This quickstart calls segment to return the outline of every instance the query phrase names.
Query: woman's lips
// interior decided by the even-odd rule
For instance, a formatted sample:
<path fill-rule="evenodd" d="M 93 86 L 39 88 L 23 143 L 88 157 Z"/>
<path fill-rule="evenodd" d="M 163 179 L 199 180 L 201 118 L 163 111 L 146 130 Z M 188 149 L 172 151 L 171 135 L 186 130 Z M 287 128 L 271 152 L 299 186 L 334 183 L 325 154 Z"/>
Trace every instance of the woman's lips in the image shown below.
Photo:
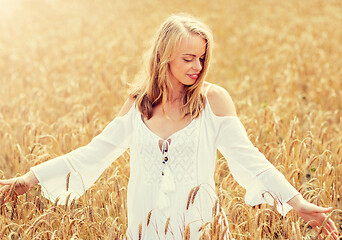
<path fill-rule="evenodd" d="M 198 74 L 187 74 L 187 76 L 188 76 L 192 79 L 197 79 L 198 78 Z"/>

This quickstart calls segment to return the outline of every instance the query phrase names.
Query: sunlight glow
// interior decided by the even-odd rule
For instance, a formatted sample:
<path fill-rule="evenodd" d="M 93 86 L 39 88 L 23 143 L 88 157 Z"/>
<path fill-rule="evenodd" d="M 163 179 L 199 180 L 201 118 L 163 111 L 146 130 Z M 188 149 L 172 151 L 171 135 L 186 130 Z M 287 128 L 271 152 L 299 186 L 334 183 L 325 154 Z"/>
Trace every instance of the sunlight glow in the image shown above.
<path fill-rule="evenodd" d="M 11 17 L 12 13 L 13 15 L 15 11 L 20 3 L 20 2 L 16 0 L 0 0 L 0 18 L 5 17 Z"/>

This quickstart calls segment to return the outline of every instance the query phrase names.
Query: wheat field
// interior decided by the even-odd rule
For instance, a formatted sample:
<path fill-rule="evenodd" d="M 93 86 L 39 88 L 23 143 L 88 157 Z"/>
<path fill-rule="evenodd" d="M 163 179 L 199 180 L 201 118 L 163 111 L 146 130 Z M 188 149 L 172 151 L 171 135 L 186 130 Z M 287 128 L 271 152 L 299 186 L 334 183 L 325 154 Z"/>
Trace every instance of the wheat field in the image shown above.
<path fill-rule="evenodd" d="M 7 178 L 23 175 L 32 166 L 69 152 L 88 143 L 116 116 L 127 96 L 129 85 L 138 75 L 144 62 L 143 58 L 158 27 L 172 13 L 186 12 L 195 15 L 209 25 L 213 32 L 215 41 L 214 55 L 207 81 L 223 86 L 230 93 L 237 108 L 237 112 L 249 135 L 250 139 L 302 194 L 309 201 L 322 206 L 331 206 L 335 209 L 329 216 L 334 220 L 340 232 L 342 232 L 342 59 L 342 2 L 338 0 L 286 1 L 264 0 L 255 1 L 239 0 L 221 0 L 215 1 L 193 0 L 185 1 L 175 0 L 170 2 L 151 0 L 136 1 L 102 0 L 59 0 L 0 0 L 0 177 Z M 126 201 L 126 189 L 129 176 L 129 152 L 126 152 L 107 169 L 93 187 L 79 201 L 71 201 L 64 205 L 54 204 L 41 197 L 38 185 L 14 201 L 0 206 L 0 239 L 123 239 L 127 224 Z M 282 217 L 270 206 L 249 207 L 244 202 L 244 190 L 233 180 L 225 161 L 219 153 L 215 175 L 216 186 L 222 208 L 228 218 L 231 235 L 235 239 L 318 239 L 316 233 L 292 211 L 286 217 Z M 205 225 L 202 230 L 203 239 L 221 239 L 222 226 L 213 224 L 211 228 Z"/>

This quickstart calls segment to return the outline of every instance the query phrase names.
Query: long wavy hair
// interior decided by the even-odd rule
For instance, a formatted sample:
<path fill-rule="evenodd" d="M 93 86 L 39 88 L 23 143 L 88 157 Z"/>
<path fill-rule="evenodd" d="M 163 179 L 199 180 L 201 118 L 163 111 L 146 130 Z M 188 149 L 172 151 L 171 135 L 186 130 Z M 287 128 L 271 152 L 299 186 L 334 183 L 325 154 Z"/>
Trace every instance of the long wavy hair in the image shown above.
<path fill-rule="evenodd" d="M 152 116 L 152 108 L 162 103 L 162 109 L 164 114 L 168 117 L 165 113 L 164 108 L 166 102 L 169 94 L 172 87 L 168 79 L 169 64 L 174 53 L 178 45 L 182 38 L 194 35 L 202 37 L 206 42 L 206 51 L 202 69 L 196 81 L 193 85 L 185 86 L 181 107 L 182 117 L 190 115 L 192 119 L 199 117 L 205 105 L 205 102 L 202 90 L 204 80 L 207 74 L 212 51 L 213 38 L 210 28 L 192 16 L 185 14 L 179 14 L 168 17 L 158 31 L 151 47 L 148 58 L 148 64 L 145 78 L 140 78 L 135 87 L 129 95 L 134 98 L 137 106 L 139 110 L 145 118 L 150 119 Z"/>

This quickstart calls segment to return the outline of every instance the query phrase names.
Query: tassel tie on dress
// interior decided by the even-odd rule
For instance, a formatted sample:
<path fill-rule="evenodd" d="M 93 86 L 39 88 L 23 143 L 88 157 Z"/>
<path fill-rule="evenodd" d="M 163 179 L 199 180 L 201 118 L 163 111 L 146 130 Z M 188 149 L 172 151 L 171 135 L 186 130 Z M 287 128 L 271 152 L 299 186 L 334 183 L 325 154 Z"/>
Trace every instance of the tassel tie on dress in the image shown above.
<path fill-rule="evenodd" d="M 163 156 L 162 165 L 161 179 L 160 186 L 160 190 L 158 194 L 157 208 L 162 209 L 170 207 L 170 201 L 168 196 L 166 194 L 175 190 L 175 185 L 174 178 L 170 169 L 167 163 L 169 159 L 168 158 L 168 154 L 169 144 L 168 140 L 164 140 L 163 142 L 162 149 Z"/>

